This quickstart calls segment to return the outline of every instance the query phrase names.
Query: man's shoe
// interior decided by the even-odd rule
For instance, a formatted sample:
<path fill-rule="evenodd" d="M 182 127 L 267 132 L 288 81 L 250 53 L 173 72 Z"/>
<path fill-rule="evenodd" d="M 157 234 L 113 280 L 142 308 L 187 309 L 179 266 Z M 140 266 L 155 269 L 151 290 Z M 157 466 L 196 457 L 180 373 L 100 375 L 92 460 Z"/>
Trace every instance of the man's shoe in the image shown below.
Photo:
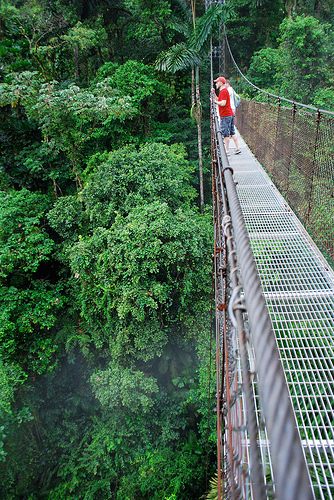
<path fill-rule="evenodd" d="M 239 149 L 238 148 L 234 154 L 237 155 L 241 153 L 241 150 Z"/>

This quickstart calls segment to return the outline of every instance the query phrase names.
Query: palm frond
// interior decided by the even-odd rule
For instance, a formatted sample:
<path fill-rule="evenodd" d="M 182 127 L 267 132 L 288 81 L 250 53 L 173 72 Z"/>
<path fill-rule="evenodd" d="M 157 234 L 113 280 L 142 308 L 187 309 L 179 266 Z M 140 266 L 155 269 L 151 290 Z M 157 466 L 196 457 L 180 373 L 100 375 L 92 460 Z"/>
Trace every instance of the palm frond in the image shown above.
<path fill-rule="evenodd" d="M 189 38 L 190 34 L 190 26 L 188 22 L 186 21 L 178 20 L 174 19 L 176 20 L 173 20 L 169 23 L 169 27 L 175 31 L 183 35 L 187 38 Z"/>
<path fill-rule="evenodd" d="M 208 493 L 201 496 L 201 500 L 219 500 L 218 497 L 218 474 L 216 473 L 210 480 L 209 490 Z"/>
<path fill-rule="evenodd" d="M 209 500 L 218 500 L 218 476 L 216 473 L 215 476 L 210 479 L 210 483 L 209 490 L 207 494 L 208 495 L 203 495 L 202 499 Z"/>
<path fill-rule="evenodd" d="M 196 50 L 188 47 L 184 43 L 176 44 L 166 51 L 160 54 L 155 63 L 156 70 L 164 71 L 174 73 L 181 70 L 200 64 L 200 58 Z"/>
<path fill-rule="evenodd" d="M 189 46 L 196 51 L 199 52 L 202 50 L 203 46 L 208 40 L 214 29 L 218 27 L 223 21 L 223 17 L 225 9 L 223 5 L 213 5 L 206 11 L 204 15 L 199 18 L 196 23 L 196 29 L 189 41 Z"/>

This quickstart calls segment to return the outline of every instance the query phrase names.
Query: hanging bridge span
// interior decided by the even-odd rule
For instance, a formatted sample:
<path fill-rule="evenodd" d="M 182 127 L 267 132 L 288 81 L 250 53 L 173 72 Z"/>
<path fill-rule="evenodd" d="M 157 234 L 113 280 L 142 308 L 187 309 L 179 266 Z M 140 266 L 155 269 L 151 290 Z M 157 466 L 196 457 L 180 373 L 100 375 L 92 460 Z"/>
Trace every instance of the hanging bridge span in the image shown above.
<path fill-rule="evenodd" d="M 217 424 L 217 499 L 275 498 L 289 500 L 334 499 L 334 315 L 333 229 L 334 223 L 334 114 L 266 93 L 262 99 L 243 99 L 236 115 L 241 145 L 241 155 L 226 156 L 216 106 L 211 102 L 212 187 L 214 215 L 214 269 L 215 303 Z M 226 36 L 224 42 L 230 53 L 230 60 L 235 64 Z M 228 74 L 225 66 L 221 74 Z"/>

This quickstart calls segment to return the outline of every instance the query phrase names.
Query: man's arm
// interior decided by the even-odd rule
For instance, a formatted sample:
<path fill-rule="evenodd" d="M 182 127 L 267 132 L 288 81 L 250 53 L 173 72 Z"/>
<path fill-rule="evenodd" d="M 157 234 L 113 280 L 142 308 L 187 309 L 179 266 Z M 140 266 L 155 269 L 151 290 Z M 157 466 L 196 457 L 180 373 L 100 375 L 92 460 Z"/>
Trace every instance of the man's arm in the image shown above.
<path fill-rule="evenodd" d="M 216 97 L 215 91 L 213 88 L 211 91 L 212 93 L 214 102 L 218 105 L 223 107 L 224 106 L 225 106 L 227 101 L 226 99 L 224 100 L 219 101 L 217 95 Z"/>
<path fill-rule="evenodd" d="M 225 106 L 227 101 L 225 100 L 218 101 L 218 98 L 216 101 L 216 105 L 217 103 L 218 105 L 223 107 Z"/>

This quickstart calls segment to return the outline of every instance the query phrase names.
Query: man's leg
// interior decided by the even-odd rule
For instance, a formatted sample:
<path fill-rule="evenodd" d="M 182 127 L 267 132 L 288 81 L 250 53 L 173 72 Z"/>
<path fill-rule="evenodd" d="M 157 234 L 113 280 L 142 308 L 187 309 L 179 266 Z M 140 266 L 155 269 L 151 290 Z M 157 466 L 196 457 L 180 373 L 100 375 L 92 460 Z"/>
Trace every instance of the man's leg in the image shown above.
<path fill-rule="evenodd" d="M 230 133 L 231 133 L 232 140 L 233 140 L 236 147 L 235 155 L 236 154 L 240 154 L 241 152 L 238 139 L 236 134 L 235 132 L 234 121 L 234 117 L 232 117 Z"/>
<path fill-rule="evenodd" d="M 222 117 L 221 120 L 221 131 L 224 138 L 224 143 L 225 149 L 227 154 L 229 154 L 229 150 L 230 128 L 230 122 L 229 118 L 231 117 Z"/>
<path fill-rule="evenodd" d="M 240 148 L 238 138 L 236 134 L 234 134 L 233 136 L 232 134 L 232 139 L 236 147 L 237 151 L 240 151 Z"/>
<path fill-rule="evenodd" d="M 228 136 L 226 137 L 224 137 L 224 142 L 226 153 L 229 154 L 229 147 L 230 137 Z"/>

